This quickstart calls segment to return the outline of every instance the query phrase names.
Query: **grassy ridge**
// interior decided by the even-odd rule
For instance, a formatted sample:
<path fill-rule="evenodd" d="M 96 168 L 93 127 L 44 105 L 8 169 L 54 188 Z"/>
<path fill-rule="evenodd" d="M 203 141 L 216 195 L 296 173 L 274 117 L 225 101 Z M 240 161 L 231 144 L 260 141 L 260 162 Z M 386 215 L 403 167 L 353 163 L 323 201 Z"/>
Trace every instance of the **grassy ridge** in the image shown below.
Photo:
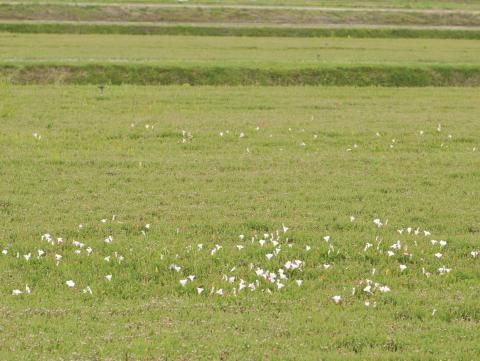
<path fill-rule="evenodd" d="M 480 12 L 453 12 L 449 13 L 439 12 L 424 12 L 360 11 L 333 11 L 280 8 L 222 8 L 180 7 L 174 8 L 132 7 L 115 5 L 97 6 L 78 6 L 54 4 L 48 5 L 22 4 L 0 4 L 0 19 L 5 20 L 67 21 L 118 21 L 141 22 L 183 23 L 252 24 L 271 24 L 314 25 L 362 25 L 419 26 L 480 26 Z"/>
<path fill-rule="evenodd" d="M 188 4 L 237 5 L 256 5 L 279 6 L 312 6 L 327 7 L 350 8 L 394 8 L 417 9 L 445 9 L 480 10 L 479 2 L 475 0 L 399 0 L 392 1 L 390 0 L 352 0 L 348 1 L 342 0 L 189 0 Z M 125 3 L 132 4 L 171 4 L 175 2 L 168 0 L 104 0 L 82 1 L 75 1 L 76 4 L 88 3 L 117 4 Z M 21 0 L 22 3 L 41 3 L 43 0 Z M 57 3 L 61 4 L 62 0 L 48 1 L 51 3 Z"/>
<path fill-rule="evenodd" d="M 175 25 L 167 26 L 144 25 L 96 24 L 47 23 L 46 23 L 0 23 L 0 32 L 26 33 L 93 34 L 127 34 L 150 35 L 180 35 L 203 36 L 237 36 L 260 37 L 341 37 L 364 38 L 420 38 L 443 39 L 469 39 L 476 40 L 480 39 L 480 30 L 439 29 L 397 28 L 323 28 L 295 27 L 253 27 L 244 26 L 240 27 L 216 26 Z"/>
<path fill-rule="evenodd" d="M 293 85 L 378 86 L 396 87 L 441 86 L 480 86 L 480 68 L 475 66 L 341 66 L 305 69 L 287 69 L 281 70 L 232 67 L 166 67 L 142 65 L 62 65 L 48 64 L 26 65 L 0 65 L 0 77 L 13 84 L 49 84 L 53 83 L 70 84 L 116 84 L 161 85 L 179 84 L 202 85 L 280 85 L 284 86 Z"/>

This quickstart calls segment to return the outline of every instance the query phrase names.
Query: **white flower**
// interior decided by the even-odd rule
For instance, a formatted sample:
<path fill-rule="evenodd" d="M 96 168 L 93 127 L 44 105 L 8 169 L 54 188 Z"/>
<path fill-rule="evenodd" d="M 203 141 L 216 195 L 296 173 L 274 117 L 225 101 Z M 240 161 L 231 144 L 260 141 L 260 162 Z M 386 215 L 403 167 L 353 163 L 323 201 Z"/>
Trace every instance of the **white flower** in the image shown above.
<path fill-rule="evenodd" d="M 242 245 L 238 245 L 236 246 L 238 250 L 241 250 L 245 247 Z"/>
<path fill-rule="evenodd" d="M 88 285 L 84 290 L 83 288 L 83 293 L 86 293 L 93 294 L 93 293 L 90 287 Z"/>
<path fill-rule="evenodd" d="M 8 250 L 7 249 L 3 249 L 2 252 L 3 255 L 7 255 L 8 254 Z"/>
<path fill-rule="evenodd" d="M 441 258 L 443 255 L 440 253 L 436 253 L 433 255 L 437 258 Z"/>
<path fill-rule="evenodd" d="M 394 256 L 396 254 L 394 252 L 389 250 L 388 252 L 387 250 L 387 255 L 390 257 Z"/>
<path fill-rule="evenodd" d="M 444 267 L 446 266 L 442 266 L 442 267 L 438 269 L 438 270 L 440 274 L 445 274 L 450 272 L 452 270 L 449 268 Z"/>
<path fill-rule="evenodd" d="M 402 272 L 407 269 L 407 266 L 402 264 L 398 267 L 400 267 L 400 271 Z"/>
<path fill-rule="evenodd" d="M 303 281 L 304 280 L 297 280 L 295 281 L 298 286 L 300 287 L 302 285 Z"/>
<path fill-rule="evenodd" d="M 333 296 L 331 299 L 336 303 L 334 304 L 339 304 L 341 302 L 342 298 L 341 296 L 337 295 Z"/>
<path fill-rule="evenodd" d="M 112 279 L 112 275 L 110 274 L 108 275 L 106 275 L 105 278 L 110 282 Z"/>
<path fill-rule="evenodd" d="M 194 281 L 195 277 L 195 275 L 190 275 L 186 278 L 190 279 L 190 281 Z"/>
<path fill-rule="evenodd" d="M 89 246 L 86 250 L 87 253 L 90 254 L 92 253 L 93 249 L 90 247 Z"/>
<path fill-rule="evenodd" d="M 198 287 L 195 289 L 197 290 L 197 294 L 200 295 L 204 290 L 204 288 Z"/>
<path fill-rule="evenodd" d="M 75 286 L 75 282 L 72 280 L 67 280 L 66 283 L 67 286 L 72 288 L 73 287 Z"/>
<path fill-rule="evenodd" d="M 27 283 L 25 286 L 25 292 L 26 294 L 30 294 L 31 292 L 30 288 L 29 287 Z"/>
<path fill-rule="evenodd" d="M 447 245 L 447 242 L 443 240 L 440 240 L 439 243 L 441 247 L 443 247 Z"/>
<path fill-rule="evenodd" d="M 289 229 L 289 227 L 288 227 L 283 224 L 282 223 L 283 231 L 285 234 Z"/>
<path fill-rule="evenodd" d="M 356 218 L 354 218 L 356 217 L 352 215 L 348 218 L 350 218 L 350 222 L 354 222 Z"/>
<path fill-rule="evenodd" d="M 38 251 L 37 249 L 38 257 L 40 257 L 46 253 L 42 250 L 40 248 Z"/>
<path fill-rule="evenodd" d="M 471 256 L 475 258 L 479 255 L 479 251 L 473 251 L 469 254 L 473 255 Z"/>
<path fill-rule="evenodd" d="M 179 281 L 182 286 L 185 286 L 187 284 L 188 280 L 189 279 L 182 279 Z"/>
<path fill-rule="evenodd" d="M 223 295 L 223 289 L 219 289 L 216 291 L 216 295 L 217 294 L 221 296 Z"/>
<path fill-rule="evenodd" d="M 17 289 L 15 289 L 12 291 L 12 295 L 18 296 L 19 295 L 23 293 L 23 292 Z"/>
<path fill-rule="evenodd" d="M 327 242 L 331 241 L 330 240 L 330 236 L 328 235 L 326 236 L 324 236 L 323 239 Z"/>
<path fill-rule="evenodd" d="M 29 260 L 31 257 L 31 253 L 27 253 L 29 254 L 26 254 L 22 257 L 24 257 L 26 261 L 30 261 Z"/>
<path fill-rule="evenodd" d="M 378 287 L 379 291 L 383 293 L 386 293 L 391 291 L 391 289 L 387 286 L 382 286 Z"/>
<path fill-rule="evenodd" d="M 381 223 L 381 220 L 377 218 L 378 219 L 374 219 L 373 223 L 377 225 L 377 227 L 381 228 L 380 227 L 384 224 Z"/>

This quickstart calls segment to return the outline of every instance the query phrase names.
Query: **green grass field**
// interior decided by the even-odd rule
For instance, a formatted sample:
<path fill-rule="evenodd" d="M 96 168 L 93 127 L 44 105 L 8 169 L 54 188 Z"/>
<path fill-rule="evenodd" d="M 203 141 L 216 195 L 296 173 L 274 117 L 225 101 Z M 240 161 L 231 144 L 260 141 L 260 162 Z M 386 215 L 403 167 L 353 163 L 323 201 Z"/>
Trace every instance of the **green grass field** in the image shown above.
<path fill-rule="evenodd" d="M 480 57 L 480 41 L 463 40 L 401 39 L 364 39 L 330 38 L 301 39 L 295 38 L 264 38 L 161 36 L 100 35 L 10 34 L 0 34 L 0 63 L 36 63 L 81 64 L 89 63 L 106 64 L 148 64 L 172 66 L 241 66 L 276 69 L 310 67 L 330 65 L 372 65 L 376 64 L 393 65 L 449 64 L 477 65 Z"/>
<path fill-rule="evenodd" d="M 103 97 L 95 86 L 15 86 L 5 83 L 0 86 L 0 235 L 2 282 L 0 359 L 55 359 L 242 360 L 367 360 L 475 360 L 479 352 L 479 259 L 470 254 L 478 249 L 479 165 L 478 89 L 439 88 L 407 89 L 328 87 L 106 87 Z M 257 267 L 275 272 L 289 260 L 303 260 L 301 268 L 287 271 L 282 289 L 254 273 Z M 279 244 L 259 244 L 264 234 L 280 230 Z M 238 291 L 240 278 L 256 286 Z M 183 287 L 179 282 L 190 274 L 197 277 Z M 28 283 L 30 294 L 11 295 L 14 288 L 23 292 Z M 372 295 L 364 291 L 367 280 L 373 280 Z M 447 241 L 446 246 L 431 245 L 431 239 Z M 40 238 L 50 232 L 54 245 Z M 333 295 L 343 297 L 339 305 L 332 302 Z M 178 273 L 170 269 L 171 263 L 182 267 Z M 86 244 L 82 249 L 72 244 L 73 240 Z M 279 247 L 279 252 L 269 260 L 265 258 Z M 72 289 L 65 284 L 70 279 L 76 283 Z M 221 277 L 236 277 L 232 284 Z M 380 219 L 383 226 L 378 228 L 373 219 Z M 400 239 L 401 249 L 391 248 Z M 284 235 L 281 224 L 291 228 Z M 210 255 L 217 244 L 223 248 Z M 55 254 L 63 256 L 56 266 Z M 384 284 L 392 291 L 380 292 Z M 82 292 L 88 285 L 93 294 Z M 304 280 L 300 288 L 294 280 Z M 112 243 L 103 240 L 112 235 Z M 197 296 L 197 287 L 205 289 Z"/>

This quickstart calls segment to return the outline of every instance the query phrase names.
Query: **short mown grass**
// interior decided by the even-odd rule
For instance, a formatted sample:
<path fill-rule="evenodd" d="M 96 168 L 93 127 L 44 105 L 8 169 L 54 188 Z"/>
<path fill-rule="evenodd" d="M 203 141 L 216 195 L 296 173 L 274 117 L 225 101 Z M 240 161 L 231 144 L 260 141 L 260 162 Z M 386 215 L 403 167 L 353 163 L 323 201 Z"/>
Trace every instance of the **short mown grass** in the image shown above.
<path fill-rule="evenodd" d="M 469 254 L 479 247 L 479 195 L 480 139 L 478 89 L 418 88 L 403 89 L 332 87 L 164 87 L 108 86 L 102 91 L 94 86 L 13 86 L 5 82 L 0 88 L 0 249 L 8 249 L 8 255 L 0 254 L 1 284 L 0 359 L 107 359 L 204 360 L 211 359 L 320 360 L 475 359 L 479 352 L 478 259 Z M 234 297 L 221 278 L 235 266 L 241 275 L 251 262 L 264 267 L 281 267 L 283 257 L 297 257 L 305 261 L 302 287 L 290 285 L 270 295 L 259 290 Z M 282 228 L 282 223 L 290 227 L 291 250 L 284 244 L 280 258 L 266 261 L 263 248 L 250 245 L 249 237 Z M 198 276 L 197 284 L 226 288 L 226 296 L 197 295 L 192 285 L 184 288 L 177 281 L 191 272 Z M 441 249 L 430 244 L 430 237 L 398 234 L 397 229 L 410 227 L 430 230 L 432 239 L 448 241 L 440 260 L 432 255 Z M 388 285 L 392 292 L 367 296 L 362 290 L 366 278 Z M 384 254 L 400 238 L 412 256 Z M 74 254 L 73 239 L 94 248 L 91 256 Z M 53 246 L 40 239 L 45 232 L 64 239 L 63 244 Z M 22 289 L 28 283 L 32 293 L 12 296 L 12 289 Z M 325 236 L 329 234 L 336 251 L 329 254 Z M 217 243 L 223 247 L 215 257 L 207 253 Z M 171 262 L 183 266 L 181 274 L 169 269 Z M 330 300 L 333 295 L 342 295 L 343 303 L 336 305 Z M 453 271 L 441 276 L 436 270 L 444 265 Z M 58 267 L 53 258 L 57 252 L 64 256 Z M 92 287 L 93 295 L 81 293 L 86 284 Z M 372 221 L 379 217 L 385 225 L 379 229 Z M 75 280 L 76 288 L 67 288 L 65 280 Z M 403 274 L 397 269 L 402 262 L 409 267 Z M 43 249 L 47 254 L 37 259 L 37 249 Z M 367 241 L 376 246 L 364 253 Z M 244 254 L 234 247 L 245 243 Z M 114 275 L 111 283 L 105 280 L 106 273 Z M 198 243 L 204 243 L 205 251 L 197 251 Z M 244 243 L 238 238 L 241 233 L 248 237 Z M 102 241 L 112 234 L 112 244 Z M 22 255 L 33 253 L 29 262 Z M 433 274 L 426 278 L 421 268 Z M 110 254 L 111 263 L 102 259 Z"/>

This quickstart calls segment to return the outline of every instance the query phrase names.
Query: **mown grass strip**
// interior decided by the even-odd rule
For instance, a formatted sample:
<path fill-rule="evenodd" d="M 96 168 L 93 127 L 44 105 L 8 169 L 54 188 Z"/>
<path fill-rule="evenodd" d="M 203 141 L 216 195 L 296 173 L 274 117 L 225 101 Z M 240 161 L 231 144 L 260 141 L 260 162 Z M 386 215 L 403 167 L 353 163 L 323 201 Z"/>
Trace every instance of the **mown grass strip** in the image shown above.
<path fill-rule="evenodd" d="M 156 85 L 184 84 L 197 85 L 255 85 L 278 86 L 302 85 L 367 86 L 401 87 L 442 86 L 480 86 L 480 67 L 470 66 L 349 66 L 324 67 L 305 69 L 288 69 L 282 70 L 233 67 L 165 67 L 142 65 L 67 65 L 47 64 L 25 65 L 5 65 L 0 65 L 0 77 L 6 81 L 15 84 L 49 84 L 53 83 L 70 84 L 123 84 Z"/>
<path fill-rule="evenodd" d="M 183 25 L 163 26 L 153 25 L 89 24 L 82 23 L 78 24 L 66 23 L 0 23 L 0 32 L 41 34 L 42 33 L 75 34 L 116 34 L 151 35 L 179 35 L 202 36 L 235 36 L 258 37 L 341 37 L 364 38 L 413 38 L 450 39 L 467 39 L 476 40 L 480 39 L 480 30 L 446 29 L 390 28 L 323 28 L 291 27 L 221 26 L 199 26 Z"/>

